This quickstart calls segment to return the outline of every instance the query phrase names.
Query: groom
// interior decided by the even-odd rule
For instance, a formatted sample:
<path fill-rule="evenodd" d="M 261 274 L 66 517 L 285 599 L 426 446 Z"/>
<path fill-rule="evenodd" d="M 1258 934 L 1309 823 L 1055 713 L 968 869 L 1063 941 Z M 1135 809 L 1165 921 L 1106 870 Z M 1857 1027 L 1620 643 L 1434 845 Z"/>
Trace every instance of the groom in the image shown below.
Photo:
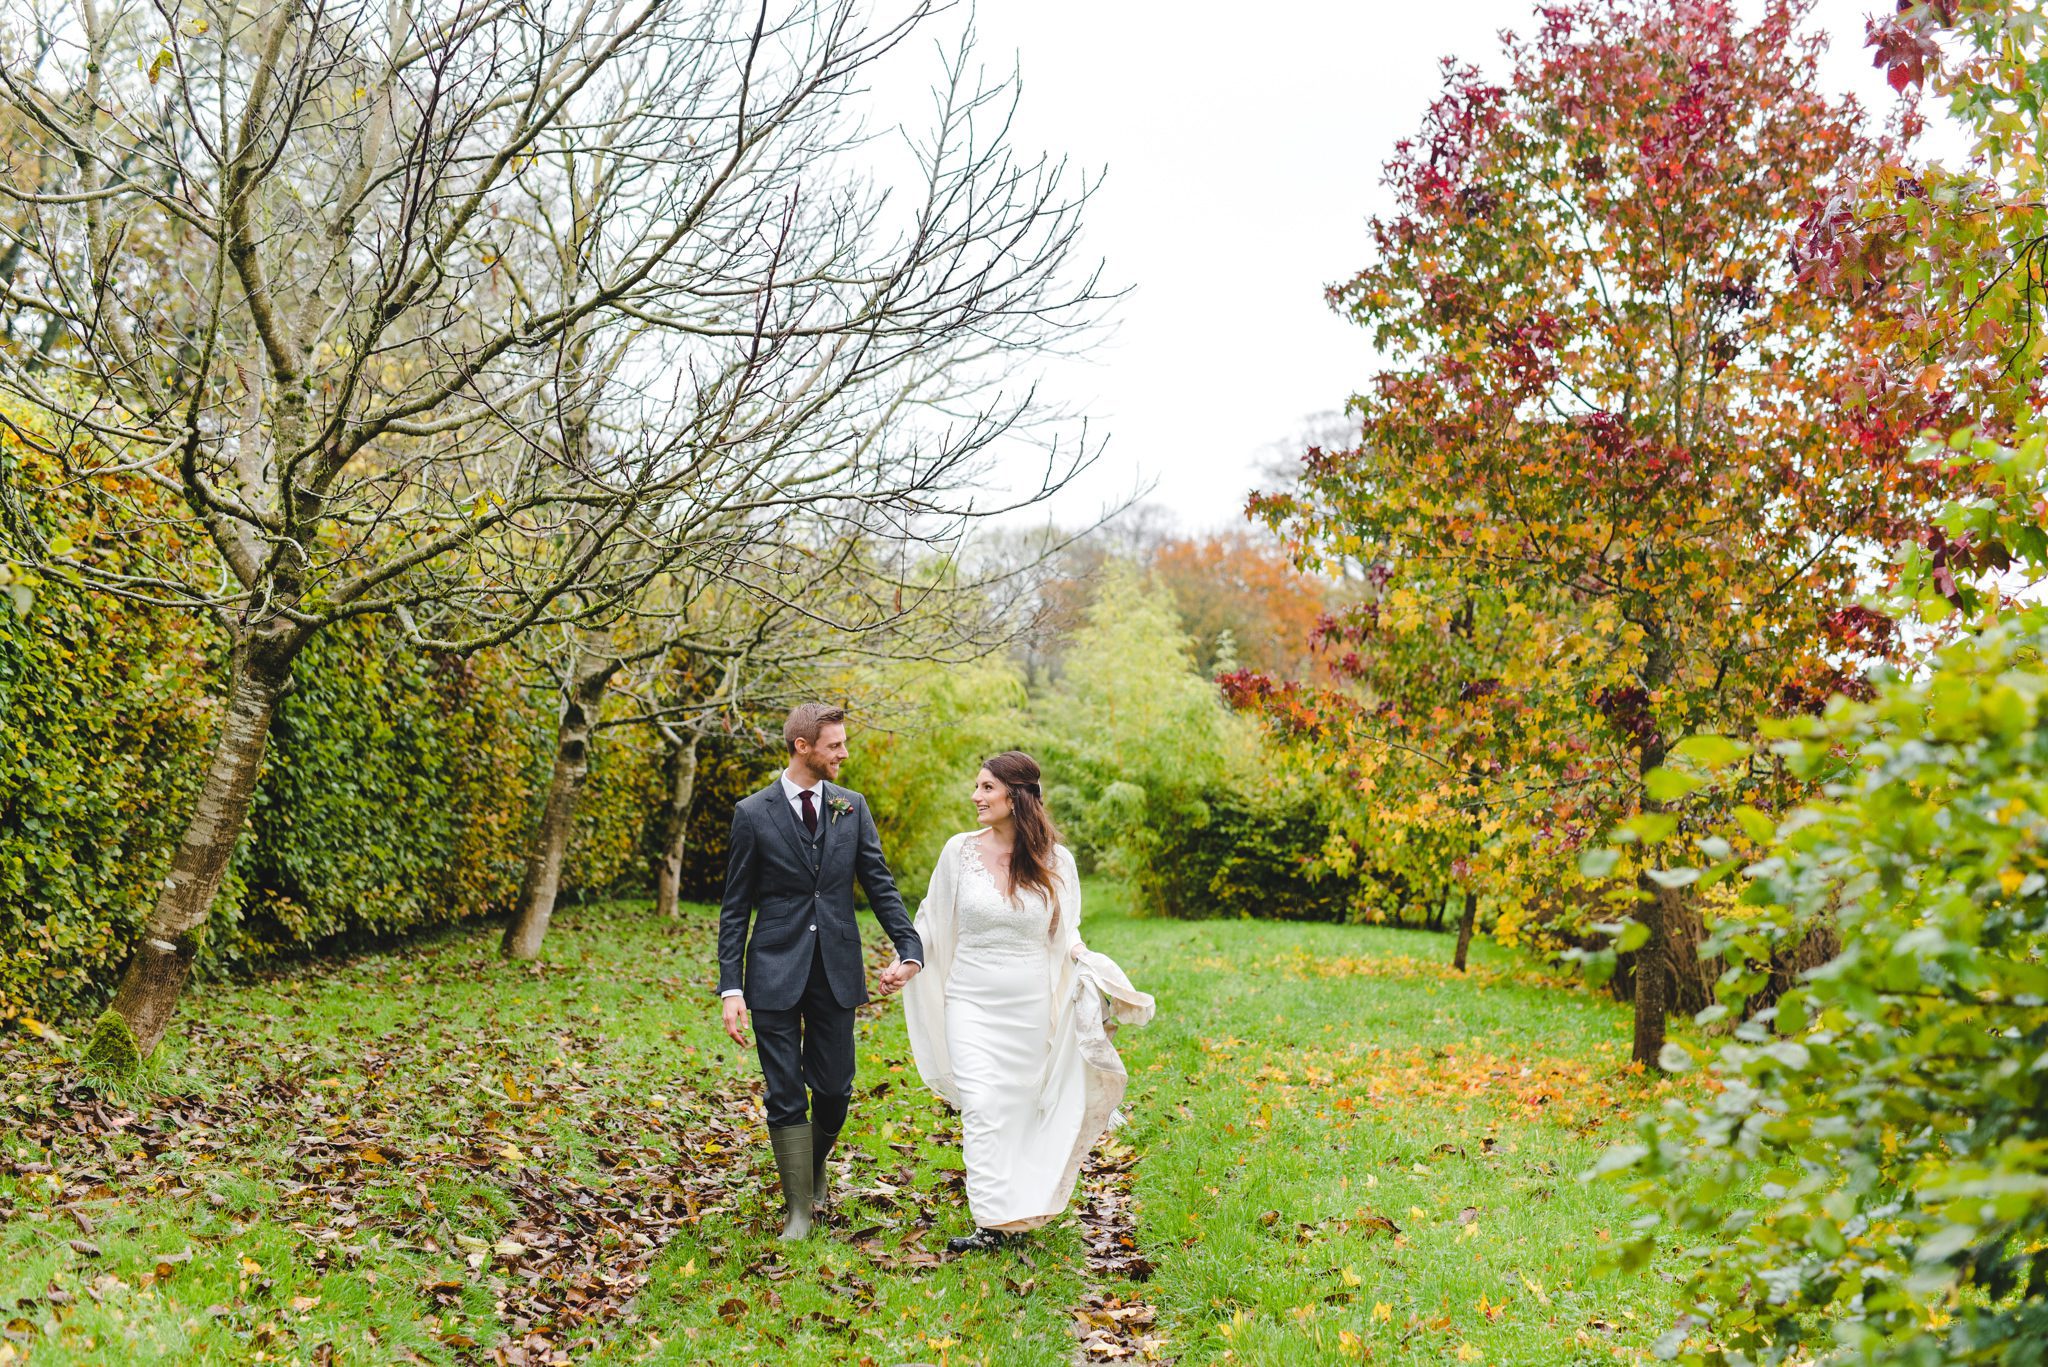
<path fill-rule="evenodd" d="M 844 1123 L 855 1079 L 854 1008 L 868 1000 L 853 890 L 857 880 L 899 957 L 880 976 L 880 991 L 892 994 L 920 970 L 923 951 L 884 858 L 875 824 L 862 795 L 832 784 L 848 754 L 844 710 L 820 703 L 804 703 L 791 710 L 783 731 L 791 760 L 778 780 L 735 805 L 728 871 L 719 925 L 719 982 L 726 1033 L 744 1047 L 750 1009 L 765 1083 L 767 1123 L 786 1208 L 782 1239 L 804 1239 L 827 1194 L 826 1161 Z"/>

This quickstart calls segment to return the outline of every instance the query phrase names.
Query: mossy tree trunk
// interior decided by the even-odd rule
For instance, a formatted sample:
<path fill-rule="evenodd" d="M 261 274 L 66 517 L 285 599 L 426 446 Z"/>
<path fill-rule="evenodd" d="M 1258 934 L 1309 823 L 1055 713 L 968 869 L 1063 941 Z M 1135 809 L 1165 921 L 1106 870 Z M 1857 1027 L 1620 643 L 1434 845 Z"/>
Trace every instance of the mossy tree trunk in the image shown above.
<path fill-rule="evenodd" d="M 589 767 L 589 746 L 607 688 L 620 666 L 617 660 L 601 659 L 578 667 L 564 689 L 553 769 L 539 823 L 530 846 L 520 894 L 501 944 L 504 956 L 529 961 L 538 957 L 559 893 L 563 864 Z"/>
<path fill-rule="evenodd" d="M 1675 970 L 1673 932 L 1691 912 L 1682 889 L 1665 888 L 1645 874 L 1640 879 L 1642 897 L 1634 915 L 1650 932 L 1648 940 L 1634 952 L 1634 1016 L 1631 1059 L 1647 1068 L 1656 1068 L 1666 1039 L 1666 1020 L 1673 1006 Z"/>
<path fill-rule="evenodd" d="M 1666 966 L 1670 976 L 1670 995 L 1666 1008 L 1672 1013 L 1691 1017 L 1714 1003 L 1718 964 L 1702 957 L 1701 949 L 1708 937 L 1700 901 L 1693 888 L 1669 890 L 1662 919 L 1665 937 Z"/>
<path fill-rule="evenodd" d="M 259 781 L 276 706 L 289 687 L 292 663 L 305 641 L 304 632 L 277 623 L 247 631 L 231 650 L 226 711 L 192 815 L 110 1008 L 131 1030 L 139 1057 L 147 1058 L 168 1028 L 198 952 L 210 911 L 243 829 Z"/>
<path fill-rule="evenodd" d="M 663 729 L 667 746 L 666 791 L 657 819 L 656 908 L 659 915 L 673 918 L 677 913 L 681 864 L 685 849 L 688 820 L 693 804 L 698 766 L 699 735 L 693 730 L 677 733 Z"/>

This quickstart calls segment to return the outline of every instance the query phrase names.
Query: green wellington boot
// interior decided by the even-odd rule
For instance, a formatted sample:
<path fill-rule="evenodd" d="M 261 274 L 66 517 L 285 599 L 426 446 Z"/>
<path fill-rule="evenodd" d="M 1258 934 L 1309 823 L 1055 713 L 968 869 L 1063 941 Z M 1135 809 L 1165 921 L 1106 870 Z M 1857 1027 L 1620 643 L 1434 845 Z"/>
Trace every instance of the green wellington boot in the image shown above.
<path fill-rule="evenodd" d="M 769 1135 L 786 1207 L 786 1222 L 779 1237 L 784 1240 L 802 1240 L 808 1236 L 812 1219 L 813 1149 L 813 1131 L 810 1122 L 793 1126 L 769 1129 Z"/>
<path fill-rule="evenodd" d="M 825 1129 L 813 1124 L 813 1161 L 811 1210 L 814 1217 L 823 1215 L 829 1206 L 830 1182 L 827 1167 L 827 1161 L 840 1133 L 839 1128 Z"/>

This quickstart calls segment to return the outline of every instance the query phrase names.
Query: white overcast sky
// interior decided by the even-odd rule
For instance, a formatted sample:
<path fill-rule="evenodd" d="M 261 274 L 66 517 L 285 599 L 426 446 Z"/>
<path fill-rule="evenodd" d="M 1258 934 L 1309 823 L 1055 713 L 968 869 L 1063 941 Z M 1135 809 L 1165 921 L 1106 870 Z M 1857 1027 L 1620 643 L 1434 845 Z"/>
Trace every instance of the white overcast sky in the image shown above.
<path fill-rule="evenodd" d="M 980 0 L 974 15 L 984 61 L 1021 70 L 1022 102 L 1014 140 L 1020 150 L 1058 153 L 1107 176 L 1086 217 L 1085 245 L 1129 291 L 1116 310 L 1116 332 L 1081 360 L 1048 365 L 1044 389 L 1090 414 L 1107 447 L 1098 465 L 1050 507 L 1061 522 L 1076 523 L 1141 483 L 1190 531 L 1236 526 L 1258 463 L 1313 415 L 1336 410 L 1368 377 L 1373 362 L 1363 331 L 1327 311 L 1322 290 L 1365 264 L 1365 219 L 1386 204 L 1379 171 L 1397 139 L 1413 132 L 1439 84 L 1438 58 L 1451 53 L 1500 71 L 1500 30 L 1527 30 L 1536 0 L 1446 0 L 1415 6 L 1375 0 L 1267 0 L 1247 5 L 1134 3 L 1130 0 Z M 1855 93 L 1875 118 L 1891 110 L 1891 94 L 1862 44 L 1864 21 L 1878 0 L 1819 0 L 1811 22 L 1831 36 L 1828 84 Z"/>

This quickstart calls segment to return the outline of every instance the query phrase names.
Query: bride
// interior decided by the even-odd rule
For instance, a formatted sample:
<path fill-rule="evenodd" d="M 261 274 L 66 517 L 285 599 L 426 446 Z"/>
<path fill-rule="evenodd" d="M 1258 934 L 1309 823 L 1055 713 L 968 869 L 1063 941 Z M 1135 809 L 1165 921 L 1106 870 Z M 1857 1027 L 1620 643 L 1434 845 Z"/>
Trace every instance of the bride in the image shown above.
<path fill-rule="evenodd" d="M 984 762 L 972 793 L 980 829 L 948 840 L 916 919 L 927 966 L 904 987 L 906 1020 L 916 1063 L 925 1083 L 962 1113 L 967 1200 L 977 1233 L 948 1241 L 952 1253 L 997 1248 L 1022 1231 L 1040 1227 L 1065 1210 L 1085 1155 L 1116 1118 L 1128 1078 L 1111 1042 L 1116 1022 L 1144 1023 L 1154 1007 L 1111 960 L 1086 948 L 1079 935 L 1080 891 L 1075 865 L 1043 806 L 1039 766 L 1027 754 L 1011 750 Z"/>

